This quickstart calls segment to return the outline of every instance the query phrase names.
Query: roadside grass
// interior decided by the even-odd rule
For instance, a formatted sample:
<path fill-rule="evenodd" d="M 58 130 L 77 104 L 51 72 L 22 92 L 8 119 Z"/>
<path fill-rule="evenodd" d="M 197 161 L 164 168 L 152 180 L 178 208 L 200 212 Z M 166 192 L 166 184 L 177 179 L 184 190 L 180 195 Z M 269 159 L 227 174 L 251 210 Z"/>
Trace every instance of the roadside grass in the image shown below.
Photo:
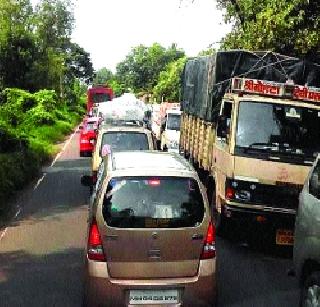
<path fill-rule="evenodd" d="M 81 98 L 81 105 L 77 106 L 69 107 L 59 101 L 54 91 L 48 91 L 46 90 L 33 94 L 17 89 L 6 89 L 2 95 L 0 102 L 0 216 L 8 211 L 8 199 L 17 191 L 21 189 L 38 175 L 41 166 L 50 161 L 57 152 L 58 148 L 57 144 L 64 140 L 66 135 L 68 135 L 80 121 L 84 113 L 83 102 L 83 98 Z"/>

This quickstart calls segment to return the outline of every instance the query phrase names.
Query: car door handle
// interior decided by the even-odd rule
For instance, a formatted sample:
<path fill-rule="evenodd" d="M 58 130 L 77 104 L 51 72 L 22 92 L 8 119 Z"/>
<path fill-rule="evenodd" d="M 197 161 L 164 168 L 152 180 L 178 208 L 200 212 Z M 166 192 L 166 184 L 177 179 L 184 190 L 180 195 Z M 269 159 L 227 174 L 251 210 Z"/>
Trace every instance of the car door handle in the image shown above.
<path fill-rule="evenodd" d="M 203 239 L 203 235 L 201 234 L 195 234 L 192 236 L 192 240 L 202 240 Z"/>

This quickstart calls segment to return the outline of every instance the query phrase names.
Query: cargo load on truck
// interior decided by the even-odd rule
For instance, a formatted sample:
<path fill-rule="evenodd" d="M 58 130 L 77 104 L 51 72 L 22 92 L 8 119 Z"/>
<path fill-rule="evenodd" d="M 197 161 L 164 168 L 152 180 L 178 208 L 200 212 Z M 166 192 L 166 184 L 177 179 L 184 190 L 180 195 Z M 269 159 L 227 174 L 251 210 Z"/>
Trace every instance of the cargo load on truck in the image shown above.
<path fill-rule="evenodd" d="M 144 116 L 147 109 L 143 101 L 137 99 L 134 95 L 129 93 L 124 93 L 121 97 L 115 98 L 107 104 L 101 104 L 98 109 L 98 116 L 103 117 L 103 124 L 113 124 L 127 121 L 136 122 L 139 124 L 143 125 Z"/>
<path fill-rule="evenodd" d="M 188 60 L 185 66 L 182 79 L 182 87 L 183 91 L 182 102 L 182 110 L 186 113 L 200 118 L 206 121 L 211 122 L 215 121 L 219 113 L 222 98 L 225 93 L 231 86 L 231 79 L 234 77 L 239 77 L 284 83 L 290 79 L 296 84 L 320 87 L 320 66 L 314 63 L 301 59 L 286 56 L 272 52 L 254 52 L 238 50 L 232 51 L 219 51 L 216 55 L 199 57 Z"/>

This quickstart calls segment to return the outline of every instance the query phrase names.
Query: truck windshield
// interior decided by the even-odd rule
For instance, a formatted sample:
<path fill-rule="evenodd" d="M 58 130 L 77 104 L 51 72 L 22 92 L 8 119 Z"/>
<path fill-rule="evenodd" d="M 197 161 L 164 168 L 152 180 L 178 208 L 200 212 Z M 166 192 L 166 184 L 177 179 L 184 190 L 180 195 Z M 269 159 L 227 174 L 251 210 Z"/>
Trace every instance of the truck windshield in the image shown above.
<path fill-rule="evenodd" d="M 197 181 L 191 178 L 173 177 L 119 177 L 111 179 L 108 185 L 103 204 L 103 216 L 108 225 L 112 227 L 127 228 L 166 228 L 195 227 L 201 224 L 204 216 L 204 205 L 202 196 Z"/>
<path fill-rule="evenodd" d="M 147 150 L 149 149 L 149 145 L 147 135 L 143 133 L 129 132 L 123 132 L 111 131 L 103 134 L 101 146 L 101 150 L 105 144 L 111 145 L 110 146 L 112 151 L 143 150 Z"/>
<path fill-rule="evenodd" d="M 170 114 L 169 112 L 167 120 L 167 129 L 170 130 L 175 130 L 179 131 L 180 129 L 180 121 L 181 117 L 180 114 Z"/>
<path fill-rule="evenodd" d="M 313 159 L 320 150 L 320 110 L 303 107 L 299 107 L 282 104 L 266 103 L 242 101 L 239 108 L 238 121 L 236 136 L 236 151 L 241 152 L 249 153 L 253 151 L 270 152 L 274 155 L 276 153 L 288 156 L 299 156 Z"/>
<path fill-rule="evenodd" d="M 110 101 L 111 99 L 110 95 L 107 93 L 93 93 L 92 95 L 92 99 L 94 103 L 98 103 Z"/>

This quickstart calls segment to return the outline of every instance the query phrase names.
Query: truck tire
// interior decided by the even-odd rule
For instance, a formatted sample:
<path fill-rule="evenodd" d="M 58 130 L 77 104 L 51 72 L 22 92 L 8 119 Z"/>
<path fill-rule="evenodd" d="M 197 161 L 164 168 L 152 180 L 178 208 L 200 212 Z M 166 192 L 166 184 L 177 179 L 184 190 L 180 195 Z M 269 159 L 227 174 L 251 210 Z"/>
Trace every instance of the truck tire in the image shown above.
<path fill-rule="evenodd" d="M 319 306 L 320 306 L 320 271 L 315 271 L 305 278 L 301 292 L 300 301 L 300 307 Z"/>

